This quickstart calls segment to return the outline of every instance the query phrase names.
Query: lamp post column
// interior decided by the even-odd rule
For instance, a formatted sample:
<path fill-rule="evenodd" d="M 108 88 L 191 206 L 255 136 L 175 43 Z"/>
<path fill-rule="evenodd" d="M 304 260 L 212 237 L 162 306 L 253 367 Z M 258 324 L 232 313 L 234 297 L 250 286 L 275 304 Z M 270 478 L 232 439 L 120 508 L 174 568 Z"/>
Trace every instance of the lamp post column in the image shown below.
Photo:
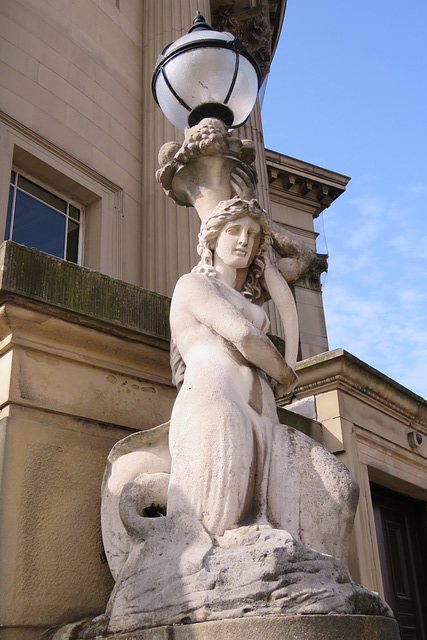
<path fill-rule="evenodd" d="M 163 193 L 155 179 L 158 151 L 164 143 L 170 140 L 183 140 L 183 134 L 169 123 L 155 103 L 151 94 L 151 77 L 158 53 L 169 43 L 186 33 L 198 8 L 209 21 L 210 17 L 210 4 L 208 0 L 144 0 L 144 76 L 142 80 L 144 91 L 144 119 L 142 123 L 143 138 L 142 149 L 143 163 L 142 186 L 142 264 L 141 285 L 149 289 L 170 296 L 179 276 L 189 271 L 197 261 L 196 242 L 200 221 L 195 210 L 180 207 Z"/>
<path fill-rule="evenodd" d="M 249 139 L 254 143 L 256 155 L 254 165 L 258 175 L 258 200 L 260 204 L 267 213 L 269 219 L 271 219 L 271 205 L 269 195 L 267 168 L 265 156 L 265 150 L 264 146 L 260 104 L 258 98 L 246 124 L 239 128 L 236 132 L 240 139 Z"/>

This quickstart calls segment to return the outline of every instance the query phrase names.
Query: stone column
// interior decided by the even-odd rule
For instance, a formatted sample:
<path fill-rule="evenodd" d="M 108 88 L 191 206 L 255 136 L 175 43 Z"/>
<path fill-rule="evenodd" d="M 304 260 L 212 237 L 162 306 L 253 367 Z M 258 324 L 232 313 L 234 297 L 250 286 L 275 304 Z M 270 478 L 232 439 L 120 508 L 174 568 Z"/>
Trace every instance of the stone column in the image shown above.
<path fill-rule="evenodd" d="M 189 271 L 197 262 L 196 245 L 200 222 L 195 210 L 177 206 L 172 200 L 165 195 L 160 185 L 156 182 L 155 173 L 158 166 L 157 158 L 160 147 L 167 141 L 183 142 L 183 134 L 171 125 L 155 102 L 151 92 L 151 84 L 152 74 L 158 54 L 170 43 L 188 32 L 197 8 L 201 11 L 209 23 L 210 17 L 210 4 L 208 0 L 144 0 L 144 68 L 142 81 L 144 89 L 144 120 L 142 124 L 143 165 L 142 188 L 142 267 L 141 282 L 144 287 L 166 295 L 171 295 L 176 281 L 180 275 Z"/>
<path fill-rule="evenodd" d="M 258 199 L 260 204 L 266 211 L 269 219 L 271 219 L 271 207 L 269 194 L 267 168 L 266 161 L 262 127 L 261 112 L 258 98 L 250 117 L 245 125 L 237 130 L 238 136 L 242 139 L 249 139 L 255 144 L 256 158 L 254 163 L 258 176 Z"/>

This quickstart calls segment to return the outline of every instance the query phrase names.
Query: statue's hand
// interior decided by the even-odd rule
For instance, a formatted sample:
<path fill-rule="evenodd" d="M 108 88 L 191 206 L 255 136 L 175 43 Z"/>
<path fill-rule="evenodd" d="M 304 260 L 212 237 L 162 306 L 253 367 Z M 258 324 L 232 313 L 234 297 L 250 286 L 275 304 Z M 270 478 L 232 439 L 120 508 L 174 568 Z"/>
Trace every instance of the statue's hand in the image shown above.
<path fill-rule="evenodd" d="M 253 181 L 251 177 L 240 167 L 236 167 L 236 169 L 232 172 L 230 182 L 235 195 L 239 196 L 242 200 L 252 200 L 255 196 L 255 189 Z"/>
<path fill-rule="evenodd" d="M 288 384 L 276 383 L 273 389 L 273 392 L 276 399 L 277 400 L 283 397 L 291 392 L 295 388 L 298 383 L 298 377 L 295 372 L 291 369 L 293 376 L 292 374 L 293 381 Z"/>

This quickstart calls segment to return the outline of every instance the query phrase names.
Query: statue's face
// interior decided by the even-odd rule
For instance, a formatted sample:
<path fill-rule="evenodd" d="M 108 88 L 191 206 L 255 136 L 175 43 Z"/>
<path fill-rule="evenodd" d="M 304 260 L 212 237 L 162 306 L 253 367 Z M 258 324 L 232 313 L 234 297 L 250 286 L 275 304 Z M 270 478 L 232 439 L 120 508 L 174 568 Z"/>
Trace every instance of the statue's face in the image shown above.
<path fill-rule="evenodd" d="M 261 237 L 261 224 L 257 221 L 247 215 L 243 217 L 226 223 L 222 229 L 216 241 L 214 249 L 214 264 L 218 259 L 228 266 L 238 269 L 245 268 L 249 266 L 253 260 L 258 250 Z"/>

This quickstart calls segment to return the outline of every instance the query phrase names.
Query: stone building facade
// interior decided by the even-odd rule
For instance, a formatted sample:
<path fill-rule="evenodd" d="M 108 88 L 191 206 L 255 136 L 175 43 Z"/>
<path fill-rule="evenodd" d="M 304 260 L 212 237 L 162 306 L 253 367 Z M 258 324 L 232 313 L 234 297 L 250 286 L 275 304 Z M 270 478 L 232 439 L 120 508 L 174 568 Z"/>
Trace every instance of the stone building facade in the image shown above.
<path fill-rule="evenodd" d="M 194 211 L 176 206 L 154 181 L 158 149 L 165 142 L 183 138 L 166 120 L 151 97 L 151 74 L 158 52 L 188 30 L 196 9 L 220 28 L 234 29 L 254 53 L 266 74 L 279 34 L 287 1 L 158 0 L 2 0 L 0 7 L 0 230 L 5 241 L 0 252 L 1 401 L 0 570 L 3 579 L 0 606 L 0 638 L 30 640 L 50 625 L 95 615 L 104 609 L 112 584 L 101 543 L 99 524 L 99 490 L 106 457 L 113 444 L 136 429 L 147 429 L 168 420 L 175 395 L 169 368 L 168 298 L 178 277 L 194 266 L 198 219 Z M 355 579 L 395 600 L 402 627 L 422 629 L 422 602 L 426 585 L 415 569 L 425 561 L 425 503 L 427 499 L 427 402 L 341 350 L 329 353 L 318 271 L 294 287 L 301 327 L 299 383 L 290 413 L 280 408 L 283 418 L 312 433 L 345 462 L 361 484 L 362 493 L 355 529 L 351 567 Z M 300 236 L 315 250 L 314 218 L 344 191 L 348 178 L 337 173 L 264 149 L 259 104 L 239 134 L 256 142 L 260 202 L 274 221 Z M 397 548 L 403 579 L 398 586 L 392 584 L 393 560 L 386 554 Z M 281 326 L 271 306 L 272 332 L 281 336 Z"/>

